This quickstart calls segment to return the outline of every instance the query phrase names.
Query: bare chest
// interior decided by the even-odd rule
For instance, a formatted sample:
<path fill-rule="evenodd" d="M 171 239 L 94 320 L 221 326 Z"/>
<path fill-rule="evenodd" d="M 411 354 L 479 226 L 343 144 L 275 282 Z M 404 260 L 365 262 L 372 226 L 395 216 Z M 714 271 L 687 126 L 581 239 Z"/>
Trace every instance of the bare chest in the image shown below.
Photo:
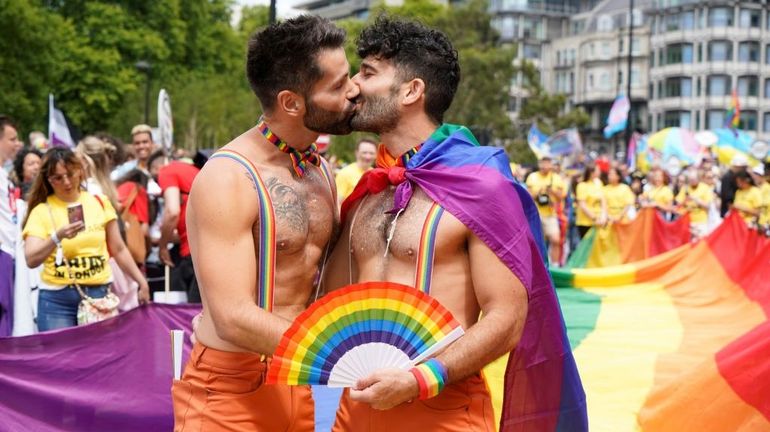
<path fill-rule="evenodd" d="M 427 218 L 433 204 L 432 200 L 420 190 L 416 190 L 407 208 L 396 219 L 396 215 L 387 213 L 392 208 L 395 188 L 391 188 L 377 195 L 370 195 L 359 205 L 351 229 L 351 251 L 358 262 L 374 259 L 385 264 L 390 257 L 402 262 L 416 263 Z M 443 251 L 452 250 L 465 245 L 465 227 L 448 212 L 444 212 L 439 223 L 434 246 L 438 254 Z"/>
<path fill-rule="evenodd" d="M 335 228 L 335 207 L 327 181 L 316 169 L 307 173 L 302 180 L 285 175 L 277 175 L 267 171 L 262 176 L 274 212 L 275 236 L 276 250 L 279 255 L 291 255 L 305 250 L 308 246 L 325 247 Z M 254 230 L 255 238 L 259 238 L 260 225 L 255 225 Z"/>

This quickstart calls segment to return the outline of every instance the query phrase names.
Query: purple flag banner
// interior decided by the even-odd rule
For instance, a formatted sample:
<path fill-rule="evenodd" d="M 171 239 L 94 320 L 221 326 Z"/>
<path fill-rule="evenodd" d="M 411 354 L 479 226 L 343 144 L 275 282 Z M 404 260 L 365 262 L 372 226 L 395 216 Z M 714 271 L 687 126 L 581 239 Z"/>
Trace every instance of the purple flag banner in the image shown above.
<path fill-rule="evenodd" d="M 170 392 L 173 374 L 170 329 L 182 329 L 189 336 L 192 317 L 200 311 L 200 306 L 152 304 L 135 309 L 103 322 L 28 336 L 0 339 L 0 431 L 52 431 L 169 431 L 173 429 L 173 413 Z M 183 361 L 187 360 L 191 346 L 186 336 Z"/>

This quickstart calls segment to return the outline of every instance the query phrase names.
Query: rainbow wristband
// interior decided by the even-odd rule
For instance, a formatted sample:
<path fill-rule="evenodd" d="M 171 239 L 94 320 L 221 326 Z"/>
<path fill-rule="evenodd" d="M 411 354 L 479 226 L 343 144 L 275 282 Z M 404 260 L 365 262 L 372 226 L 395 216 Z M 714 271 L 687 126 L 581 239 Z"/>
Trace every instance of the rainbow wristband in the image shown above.
<path fill-rule="evenodd" d="M 423 400 L 437 396 L 443 389 L 448 379 L 447 368 L 438 360 L 433 358 L 409 370 L 417 380 L 419 391 L 419 399 Z"/>

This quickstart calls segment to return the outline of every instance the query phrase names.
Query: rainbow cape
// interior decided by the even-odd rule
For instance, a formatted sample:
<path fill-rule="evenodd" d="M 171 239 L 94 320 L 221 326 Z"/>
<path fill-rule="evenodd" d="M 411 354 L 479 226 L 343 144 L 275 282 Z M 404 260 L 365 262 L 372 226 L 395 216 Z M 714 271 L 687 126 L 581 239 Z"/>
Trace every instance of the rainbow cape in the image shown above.
<path fill-rule="evenodd" d="M 627 223 L 619 223 L 597 228 L 592 228 L 581 241 L 567 263 L 567 267 L 574 268 L 588 268 L 613 266 L 638 261 L 658 255 L 688 243 L 690 238 L 689 216 L 680 217 L 676 221 L 668 222 L 654 209 L 648 208 L 640 211 L 636 218 L 632 221 Z"/>
<path fill-rule="evenodd" d="M 568 334 L 586 391 L 591 429 L 605 431 L 698 431 L 770 430 L 770 274 L 770 242 L 745 226 L 739 216 L 731 215 L 706 239 L 694 244 L 687 244 L 649 259 L 614 267 L 591 269 L 551 269 L 567 324 Z"/>
<path fill-rule="evenodd" d="M 513 179 L 507 157 L 501 148 L 481 147 L 468 129 L 461 126 L 445 124 L 438 128 L 406 164 L 405 176 L 408 181 L 400 184 L 396 190 L 395 207 L 406 207 L 414 187 L 418 187 L 475 233 L 523 283 L 529 294 L 529 310 L 520 342 L 508 358 L 504 376 L 504 394 L 500 414 L 500 431 L 587 431 L 585 396 L 568 340 L 556 295 L 545 264 L 545 252 L 537 209 L 527 190 Z M 349 209 L 354 201 L 364 196 L 368 179 L 366 173 L 342 208 Z"/>

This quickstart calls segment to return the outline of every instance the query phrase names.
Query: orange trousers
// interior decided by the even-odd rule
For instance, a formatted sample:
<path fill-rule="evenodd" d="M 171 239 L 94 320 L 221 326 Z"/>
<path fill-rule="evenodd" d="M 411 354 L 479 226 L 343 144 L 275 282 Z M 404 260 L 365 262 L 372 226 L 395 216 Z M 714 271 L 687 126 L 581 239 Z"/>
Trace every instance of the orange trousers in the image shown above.
<path fill-rule="evenodd" d="M 458 432 L 495 432 L 493 407 L 487 387 L 480 375 L 475 375 L 460 381 L 449 385 L 436 397 L 425 400 L 414 400 L 385 411 L 372 409 L 368 404 L 353 401 L 349 398 L 347 389 L 344 391 L 337 414 L 333 432 Z"/>
<path fill-rule="evenodd" d="M 314 432 L 314 403 L 309 386 L 263 385 L 268 363 L 257 354 L 219 351 L 196 342 L 181 379 L 175 381 L 172 387 L 172 394 L 174 413 L 174 432 L 191 431 L 215 432 L 222 431 L 253 432 L 257 431 L 274 432 L 281 431 Z"/>

